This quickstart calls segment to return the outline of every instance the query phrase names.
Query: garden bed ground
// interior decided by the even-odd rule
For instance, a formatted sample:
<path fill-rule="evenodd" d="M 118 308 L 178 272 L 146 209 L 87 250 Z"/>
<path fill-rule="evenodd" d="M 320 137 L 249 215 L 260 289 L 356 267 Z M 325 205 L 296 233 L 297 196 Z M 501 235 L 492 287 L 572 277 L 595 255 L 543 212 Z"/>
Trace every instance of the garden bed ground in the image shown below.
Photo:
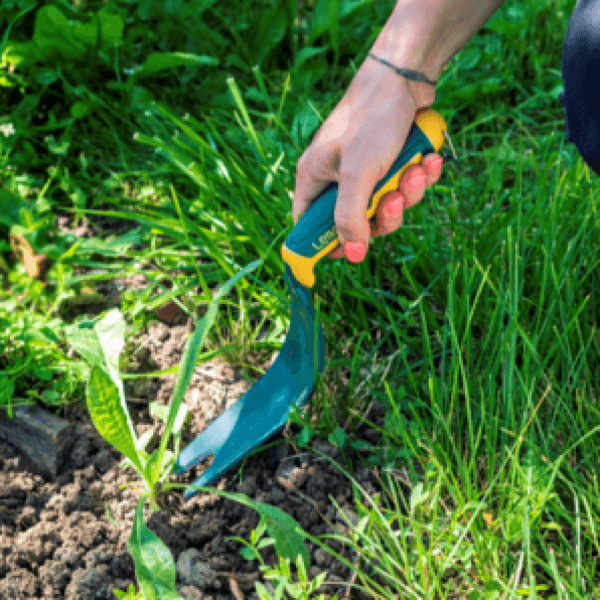
<path fill-rule="evenodd" d="M 113 588 L 125 589 L 135 579 L 134 564 L 126 548 L 138 495 L 131 487 L 121 488 L 122 484 L 136 480 L 133 471 L 120 468 L 122 457 L 97 434 L 83 406 L 71 405 L 61 409 L 59 416 L 75 424 L 73 445 L 54 480 L 46 479 L 8 443 L 0 443 L 0 599 L 53 598 L 77 599 L 114 598 Z M 254 510 L 217 495 L 200 494 L 184 503 L 180 492 L 164 498 L 160 512 L 145 512 L 146 522 L 170 549 L 177 564 L 179 591 L 183 598 L 256 598 L 253 583 L 261 578 L 257 561 L 248 562 L 240 555 L 241 543 L 227 540 L 230 535 L 247 539 L 260 518 Z M 316 453 L 303 453 L 287 440 L 248 458 L 241 473 L 236 466 L 212 485 L 224 490 L 245 492 L 250 498 L 275 505 L 292 515 L 310 533 L 316 536 L 333 530 L 346 531 L 346 523 L 331 502 L 330 494 L 356 523 L 350 482 L 341 472 Z M 250 387 L 241 375 L 221 360 L 197 367 L 185 397 L 194 419 L 184 430 L 182 448 Z M 169 325 L 156 319 L 127 345 L 137 348 L 129 371 L 147 372 L 180 363 L 184 341 L 192 331 L 191 320 Z M 148 402 L 168 403 L 175 380 L 174 376 L 126 381 L 126 392 L 139 435 L 151 427 L 159 434 L 163 424 L 150 415 Z M 346 598 L 353 575 L 350 569 L 310 542 L 312 566 L 311 577 L 325 570 L 329 573 L 321 592 Z M 353 474 L 369 493 L 375 491 L 373 475 L 367 468 Z M 338 449 L 317 439 L 315 447 L 338 459 Z M 270 546 L 260 552 L 270 565 L 275 562 L 275 553 Z M 331 541 L 330 545 L 354 561 L 349 549 Z M 199 467 L 179 479 L 190 482 L 201 472 Z M 376 431 L 364 430 L 364 438 L 375 442 Z M 380 419 L 376 407 L 368 417 L 377 423 Z M 127 285 L 142 285 L 140 279 L 125 281 Z M 201 563 L 200 567 L 190 570 L 193 562 Z M 349 597 L 362 598 L 355 591 Z"/>

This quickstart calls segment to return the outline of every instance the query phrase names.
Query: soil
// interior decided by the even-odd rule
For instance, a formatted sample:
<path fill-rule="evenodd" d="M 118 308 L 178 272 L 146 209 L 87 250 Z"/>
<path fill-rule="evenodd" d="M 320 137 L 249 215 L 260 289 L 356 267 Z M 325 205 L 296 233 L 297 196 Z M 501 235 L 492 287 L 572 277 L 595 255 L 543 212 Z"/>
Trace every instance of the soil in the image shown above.
<path fill-rule="evenodd" d="M 124 589 L 135 580 L 134 563 L 126 548 L 138 495 L 127 483 L 138 481 L 133 471 L 119 467 L 123 456 L 98 435 L 83 406 L 75 404 L 63 407 L 58 415 L 76 425 L 72 448 L 55 481 L 46 479 L 9 444 L 0 442 L 0 599 L 81 599 L 114 598 L 113 588 Z M 184 503 L 180 491 L 161 498 L 161 511 L 145 511 L 145 523 L 168 546 L 177 564 L 179 594 L 184 598 L 226 599 L 255 598 L 254 581 L 262 581 L 258 561 L 248 561 L 241 556 L 242 543 L 227 538 L 236 535 L 248 540 L 260 517 L 251 509 L 215 494 L 199 494 Z M 247 458 L 242 470 L 239 464 L 211 485 L 223 490 L 242 492 L 253 499 L 277 506 L 295 518 L 311 535 L 347 531 L 345 520 L 332 503 L 332 497 L 352 521 L 357 523 L 351 483 L 341 472 L 316 453 L 302 452 L 292 443 L 296 425 L 276 437 L 284 442 Z M 251 387 L 241 374 L 224 362 L 217 360 L 197 367 L 184 398 L 193 416 L 183 433 L 182 448 Z M 192 333 L 191 319 L 170 315 L 167 323 L 156 319 L 126 341 L 130 351 L 128 372 L 145 372 L 168 368 L 180 362 L 185 339 Z M 163 424 L 149 414 L 149 402 L 169 403 L 175 380 L 175 376 L 125 381 L 131 416 L 139 435 L 151 428 L 157 432 L 149 450 L 156 446 Z M 329 597 L 364 598 L 348 585 L 355 580 L 351 570 L 317 545 L 307 542 L 311 555 L 310 577 L 327 570 L 325 582 L 319 591 Z M 364 467 L 353 474 L 370 495 L 377 491 L 373 473 Z M 312 446 L 342 462 L 338 449 L 326 442 L 316 439 Z M 143 276 L 113 282 L 120 289 L 144 286 Z M 353 563 L 356 558 L 347 546 L 329 541 L 329 545 Z M 260 551 L 268 565 L 277 563 L 272 545 Z M 177 480 L 191 483 L 201 472 L 199 466 Z M 379 434 L 373 429 L 363 429 L 363 438 L 376 443 Z M 376 406 L 368 418 L 377 424 L 381 417 Z M 105 295 L 119 306 L 114 289 Z M 262 367 L 268 367 L 275 355 Z"/>

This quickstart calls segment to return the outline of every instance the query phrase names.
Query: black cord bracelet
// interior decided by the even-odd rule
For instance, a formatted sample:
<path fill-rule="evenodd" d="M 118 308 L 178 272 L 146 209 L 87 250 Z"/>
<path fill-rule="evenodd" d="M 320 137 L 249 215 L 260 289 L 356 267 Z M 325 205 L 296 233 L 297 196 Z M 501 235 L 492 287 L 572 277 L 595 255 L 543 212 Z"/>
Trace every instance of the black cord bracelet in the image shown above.
<path fill-rule="evenodd" d="M 436 82 L 431 81 L 424 75 L 420 73 L 407 69 L 401 69 L 396 67 L 392 64 L 387 61 L 376 56 L 369 52 L 368 56 L 389 67 L 394 70 L 397 74 L 402 76 L 410 80 L 427 83 L 434 86 L 436 85 Z"/>

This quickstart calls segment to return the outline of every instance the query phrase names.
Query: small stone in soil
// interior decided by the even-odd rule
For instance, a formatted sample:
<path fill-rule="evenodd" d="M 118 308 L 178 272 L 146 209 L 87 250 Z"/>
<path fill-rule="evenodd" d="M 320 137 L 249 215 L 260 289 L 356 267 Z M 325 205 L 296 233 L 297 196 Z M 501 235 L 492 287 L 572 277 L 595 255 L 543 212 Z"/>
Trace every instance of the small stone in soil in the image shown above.
<path fill-rule="evenodd" d="M 333 561 L 334 557 L 330 553 L 326 551 L 322 548 L 320 548 L 315 552 L 314 559 L 318 566 L 326 568 L 330 566 Z"/>
<path fill-rule="evenodd" d="M 305 482 L 308 476 L 306 469 L 294 466 L 287 466 L 279 471 L 276 478 L 278 483 L 287 490 L 295 490 L 300 489 Z"/>
<path fill-rule="evenodd" d="M 178 558 L 176 567 L 178 575 L 183 582 L 197 587 L 204 590 L 210 587 L 214 587 L 219 588 L 221 584 L 217 577 L 216 573 L 209 564 L 201 561 L 201 554 L 196 548 L 191 548 L 182 552 Z"/>
<path fill-rule="evenodd" d="M 180 596 L 186 600 L 202 600 L 207 597 L 197 588 L 193 586 L 189 585 L 181 585 L 177 587 L 177 591 Z"/>

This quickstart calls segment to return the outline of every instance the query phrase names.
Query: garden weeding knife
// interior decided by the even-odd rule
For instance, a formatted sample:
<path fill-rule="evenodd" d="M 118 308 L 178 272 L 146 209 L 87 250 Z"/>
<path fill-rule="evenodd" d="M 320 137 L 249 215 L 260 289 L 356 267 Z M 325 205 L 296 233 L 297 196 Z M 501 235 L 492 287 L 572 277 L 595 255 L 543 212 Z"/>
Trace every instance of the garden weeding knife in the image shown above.
<path fill-rule="evenodd" d="M 180 453 L 173 468 L 176 475 L 185 472 L 212 454 L 213 462 L 192 485 L 205 486 L 225 472 L 266 441 L 286 424 L 290 407 L 304 405 L 313 394 L 317 373 L 323 370 L 325 359 L 325 344 L 321 325 L 316 321 L 309 291 L 315 284 L 314 268 L 317 262 L 339 244 L 334 219 L 338 183 L 330 184 L 310 206 L 292 230 L 282 246 L 282 257 L 285 263 L 285 280 L 291 296 L 291 317 L 290 328 L 275 362 L 251 389 L 212 423 Z M 400 177 L 409 166 L 420 162 L 424 155 L 439 151 L 447 134 L 445 121 L 436 111 L 425 109 L 418 112 L 403 148 L 385 176 L 375 186 L 367 210 L 368 220 L 374 215 L 380 200 L 387 192 L 398 189 Z M 194 496 L 195 490 L 186 490 L 185 499 Z"/>

